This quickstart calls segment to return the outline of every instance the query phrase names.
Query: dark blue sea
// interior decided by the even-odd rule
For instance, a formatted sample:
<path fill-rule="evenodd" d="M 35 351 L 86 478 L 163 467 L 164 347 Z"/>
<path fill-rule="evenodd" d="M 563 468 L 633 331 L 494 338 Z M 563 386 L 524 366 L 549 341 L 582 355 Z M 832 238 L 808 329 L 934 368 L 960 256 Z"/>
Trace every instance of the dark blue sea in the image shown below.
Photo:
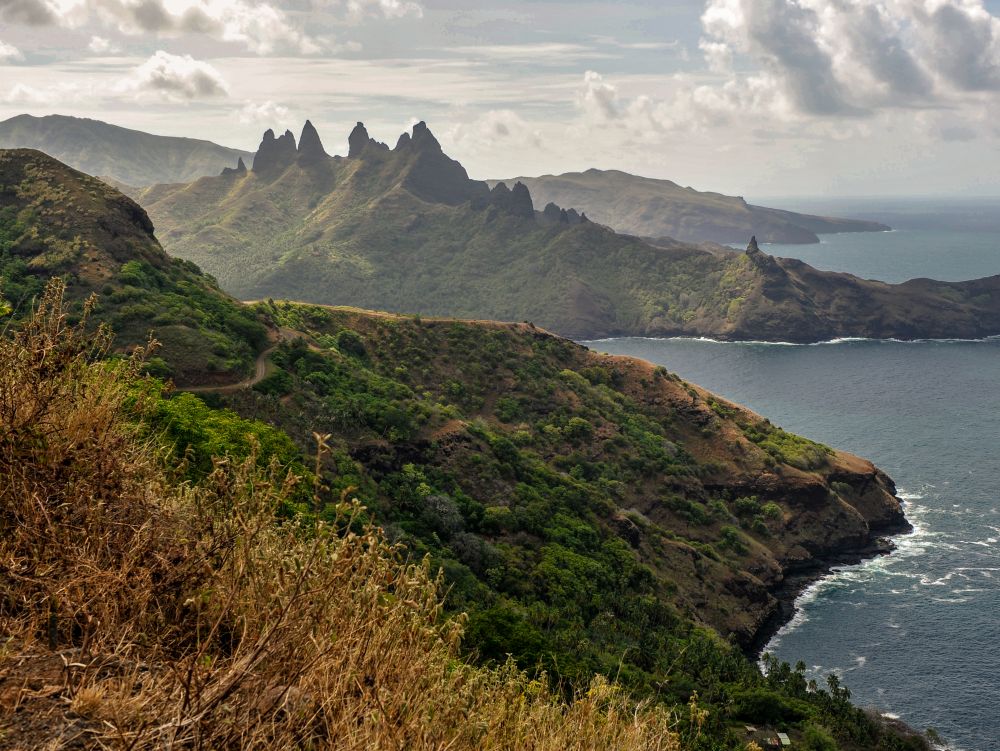
<path fill-rule="evenodd" d="M 873 460 L 895 479 L 916 532 L 896 539 L 898 549 L 892 555 L 841 569 L 810 588 L 798 599 L 799 613 L 771 642 L 767 649 L 791 663 L 802 659 L 816 678 L 836 671 L 859 703 L 899 717 L 918 728 L 935 727 L 954 749 L 985 751 L 1000 749 L 1000 339 L 977 341 L 843 341 L 813 345 L 730 343 L 685 339 L 659 340 L 625 338 L 584 343 L 596 350 L 642 357 L 765 415 L 787 429 Z M 868 202 L 852 211 L 848 205 L 828 207 L 828 213 L 881 219 L 898 229 L 890 233 L 827 236 L 821 245 L 768 247 L 766 252 L 800 258 L 821 267 L 894 282 L 919 275 L 955 280 L 1000 273 L 1000 202 L 895 202 L 878 206 Z"/>

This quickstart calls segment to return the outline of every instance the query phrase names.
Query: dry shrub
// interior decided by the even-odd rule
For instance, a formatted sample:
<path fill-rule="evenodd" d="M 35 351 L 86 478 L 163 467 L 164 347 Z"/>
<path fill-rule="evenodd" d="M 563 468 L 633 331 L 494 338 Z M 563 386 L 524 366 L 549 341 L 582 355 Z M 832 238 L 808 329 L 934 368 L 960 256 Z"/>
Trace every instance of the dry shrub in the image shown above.
<path fill-rule="evenodd" d="M 138 441 L 123 416 L 128 384 L 137 377 L 138 359 L 116 367 L 93 364 L 108 353 L 112 336 L 105 328 L 88 333 L 85 314 L 77 325 L 68 325 L 62 297 L 63 283 L 51 282 L 34 316 L 10 339 L 0 339 L 0 508 L 0 623 L 6 634 L 29 640 L 38 635 L 54 647 L 71 642 L 87 642 L 104 625 L 122 629 L 145 621 L 172 573 L 165 555 L 171 548 L 171 520 L 159 517 L 162 476 L 147 446 Z"/>
<path fill-rule="evenodd" d="M 469 666 L 456 656 L 463 620 L 443 617 L 440 584 L 426 564 L 408 563 L 377 529 L 360 524 L 361 505 L 341 498 L 339 521 L 330 525 L 302 519 L 278 521 L 275 513 L 296 481 L 274 467 L 261 473 L 254 456 L 235 462 L 220 460 L 206 482 L 195 485 L 172 482 L 152 446 L 139 441 L 126 408 L 140 369 L 135 362 L 112 367 L 95 361 L 107 352 L 108 334 L 88 338 L 82 325 L 67 326 L 58 283 L 52 283 L 34 318 L 11 341 L 0 342 L 0 355 L 8 366 L 0 377 L 0 585 L 4 634 L 20 647 L 19 661 L 43 654 L 46 642 L 64 655 L 68 715 L 78 743 L 109 748 L 286 749 L 678 749 L 673 717 L 663 708 L 633 702 L 616 686 L 600 678 L 569 703 L 551 691 L 544 678 L 531 680 L 511 665 L 495 671 Z"/>

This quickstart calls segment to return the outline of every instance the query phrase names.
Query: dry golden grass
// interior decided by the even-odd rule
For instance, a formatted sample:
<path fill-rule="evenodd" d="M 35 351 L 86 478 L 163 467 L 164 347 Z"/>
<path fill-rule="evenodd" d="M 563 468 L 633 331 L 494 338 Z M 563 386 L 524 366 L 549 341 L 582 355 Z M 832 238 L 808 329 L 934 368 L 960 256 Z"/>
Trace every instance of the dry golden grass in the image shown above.
<path fill-rule="evenodd" d="M 31 701 L 1 719 L 4 740 L 16 747 L 92 747 L 132 749 L 574 749 L 679 749 L 674 718 L 665 708 L 633 702 L 617 686 L 600 678 L 569 702 L 510 665 L 496 671 L 469 666 L 456 656 L 463 622 L 443 617 L 440 586 L 426 564 L 409 564 L 376 528 L 360 526 L 358 501 L 341 500 L 338 524 L 276 519 L 275 511 L 297 479 L 256 469 L 255 456 L 241 462 L 218 461 L 207 482 L 197 485 L 175 483 L 152 446 L 140 440 L 130 421 L 132 385 L 139 377 L 138 361 L 112 366 L 96 361 L 108 351 L 108 333 L 88 337 L 83 325 L 67 326 L 59 282 L 52 284 L 32 321 L 0 345 L 0 507 L 0 625 L 9 648 L 0 655 L 0 674 L 61 656 L 60 684 L 35 696 L 59 697 L 62 720 L 30 723 Z"/>

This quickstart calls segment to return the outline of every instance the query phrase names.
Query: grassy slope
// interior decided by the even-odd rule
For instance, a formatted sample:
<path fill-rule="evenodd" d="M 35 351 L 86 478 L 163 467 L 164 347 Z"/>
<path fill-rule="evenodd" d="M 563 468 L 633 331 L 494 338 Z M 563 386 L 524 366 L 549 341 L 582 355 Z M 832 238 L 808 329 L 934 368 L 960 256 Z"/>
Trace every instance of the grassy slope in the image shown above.
<path fill-rule="evenodd" d="M 510 653 L 526 668 L 541 666 L 575 683 L 596 673 L 613 674 L 634 690 L 682 705 L 696 688 L 710 714 L 701 748 L 735 748 L 731 729 L 744 719 L 787 728 L 796 736 L 815 720 L 837 730 L 847 748 L 875 748 L 885 733 L 850 709 L 845 714 L 795 705 L 793 697 L 808 696 L 800 676 L 779 670 L 770 683 L 713 632 L 746 642 L 777 606 L 768 591 L 787 570 L 808 565 L 818 556 L 863 545 L 873 529 L 891 527 L 903 520 L 889 480 L 864 460 L 791 436 L 750 412 L 731 406 L 645 362 L 596 354 L 528 325 L 429 319 L 280 303 L 258 307 L 280 325 L 305 332 L 303 339 L 283 344 L 273 358 L 279 369 L 253 391 L 207 400 L 280 427 L 307 451 L 317 430 L 333 450 L 323 478 L 334 492 L 349 487 L 368 503 L 373 518 L 414 555 L 428 554 L 447 576 L 449 608 L 468 612 L 466 646 L 482 659 L 502 661 Z M 776 691 L 772 715 L 753 704 Z"/>
<path fill-rule="evenodd" d="M 110 178 L 126 185 L 139 186 L 171 182 L 186 182 L 204 175 L 218 174 L 225 167 L 234 167 L 241 156 L 249 163 L 252 153 L 220 146 L 208 141 L 186 138 L 159 136 L 125 128 L 94 120 L 55 115 L 44 117 L 21 115 L 0 123 L 0 148 L 30 148 L 42 151 L 73 167 L 89 174 Z"/>
<path fill-rule="evenodd" d="M 584 211 L 594 220 L 618 231 L 645 237 L 671 237 L 681 241 L 696 242 L 743 243 L 753 234 L 762 242 L 793 243 L 819 242 L 816 234 L 836 232 L 875 231 L 886 228 L 876 223 L 806 215 L 749 205 L 742 198 L 682 187 L 671 181 L 646 178 L 617 171 L 590 170 L 580 173 L 513 178 L 504 181 L 509 187 L 519 180 L 529 188 L 539 209 L 550 202 Z"/>
<path fill-rule="evenodd" d="M 162 375 L 172 376 L 180 382 L 228 379 L 250 371 L 255 353 L 266 341 L 266 328 L 189 262 L 168 258 L 156 240 L 149 218 L 139 206 L 99 180 L 75 171 L 39 152 L 28 150 L 0 151 L 0 288 L 17 317 L 25 316 L 48 278 L 57 274 L 69 280 L 69 297 L 79 303 L 95 292 L 101 295 L 94 320 L 109 323 L 116 330 L 118 347 L 124 349 L 145 343 L 151 329 L 163 346 L 152 366 Z"/>
<path fill-rule="evenodd" d="M 979 337 L 1000 332 L 1000 277 L 969 284 L 925 283 L 893 286 L 815 270 L 792 261 L 755 262 L 744 254 L 665 241 L 652 245 L 593 223 L 575 225 L 549 224 L 492 207 L 477 209 L 466 203 L 434 201 L 408 187 L 418 165 L 411 150 L 368 151 L 359 158 L 335 158 L 308 168 L 293 164 L 279 174 L 266 177 L 254 173 L 205 178 L 190 184 L 151 187 L 140 198 L 159 226 L 164 244 L 173 254 L 193 260 L 218 278 L 225 289 L 245 299 L 283 297 L 318 303 L 501 320 L 529 320 L 568 337 L 591 338 L 613 335 L 700 335 L 727 338 L 815 341 L 840 336 L 893 337 Z M 470 193 L 477 183 L 461 180 Z"/>

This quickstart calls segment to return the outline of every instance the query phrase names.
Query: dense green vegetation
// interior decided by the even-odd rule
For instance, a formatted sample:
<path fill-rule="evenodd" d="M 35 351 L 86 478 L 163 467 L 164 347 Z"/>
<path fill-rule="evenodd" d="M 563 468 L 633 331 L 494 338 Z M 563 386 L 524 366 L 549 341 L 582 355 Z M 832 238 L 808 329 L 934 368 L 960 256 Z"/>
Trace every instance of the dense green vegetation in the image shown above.
<path fill-rule="evenodd" d="M 415 557 L 428 556 L 446 577 L 448 609 L 469 614 L 464 645 L 472 657 L 497 665 L 511 655 L 527 670 L 543 669 L 572 688 L 596 674 L 612 675 L 636 693 L 682 707 L 694 696 L 708 714 L 685 740 L 691 748 L 739 748 L 744 721 L 779 727 L 814 744 L 831 734 L 840 748 L 923 749 L 922 740 L 906 741 L 848 702 L 845 693 L 810 686 L 800 671 L 775 665 L 766 678 L 724 635 L 738 629 L 742 602 L 731 582 L 781 549 L 787 508 L 782 501 L 741 494 L 743 472 L 717 453 L 720 445 L 755 429 L 786 451 L 812 445 L 720 400 L 704 401 L 697 391 L 665 370 L 592 354 L 578 346 L 531 328 L 384 316 L 280 303 L 259 305 L 262 315 L 304 334 L 283 343 L 271 357 L 278 368 L 252 391 L 205 397 L 210 404 L 227 407 L 225 420 L 258 419 L 287 431 L 304 454 L 315 448 L 315 430 L 331 452 L 320 473 L 333 498 L 348 488 L 365 500 L 370 516 Z M 743 437 L 752 467 L 773 467 L 782 459 Z M 179 396 L 198 425 L 212 422 L 191 396 Z M 212 439 L 199 432 L 200 455 L 213 453 Z M 820 469 L 839 460 L 826 448 Z"/>
<path fill-rule="evenodd" d="M 229 379 L 250 370 L 255 354 L 265 346 L 268 332 L 252 313 L 226 295 L 191 262 L 168 258 L 152 234 L 152 227 L 140 208 L 102 182 L 73 171 L 37 151 L 0 152 L 0 287 L 16 318 L 26 316 L 49 278 L 58 274 L 67 281 L 69 298 L 76 308 L 93 293 L 100 296 L 91 320 L 112 325 L 120 350 L 144 344 L 152 331 L 161 347 L 149 364 L 153 373 L 182 382 L 212 378 Z"/>

